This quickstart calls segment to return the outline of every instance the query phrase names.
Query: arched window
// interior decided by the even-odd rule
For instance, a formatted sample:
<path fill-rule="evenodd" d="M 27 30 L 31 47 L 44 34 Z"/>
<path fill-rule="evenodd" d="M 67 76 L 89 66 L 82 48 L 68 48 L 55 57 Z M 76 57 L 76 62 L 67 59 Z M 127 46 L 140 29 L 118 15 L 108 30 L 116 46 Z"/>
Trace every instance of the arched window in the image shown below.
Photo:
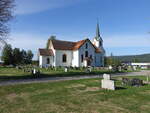
<path fill-rule="evenodd" d="M 85 57 L 88 57 L 88 51 L 85 51 Z"/>
<path fill-rule="evenodd" d="M 91 54 L 90 56 L 91 60 L 93 58 Z"/>
<path fill-rule="evenodd" d="M 51 59 L 47 58 L 47 64 L 50 64 L 50 60 Z"/>
<path fill-rule="evenodd" d="M 83 57 L 83 53 L 81 56 L 81 62 L 83 62 L 84 58 Z"/>
<path fill-rule="evenodd" d="M 86 42 L 86 49 L 88 49 L 88 44 Z"/>
<path fill-rule="evenodd" d="M 62 59 L 63 62 L 67 62 L 67 55 L 65 54 L 63 54 Z"/>

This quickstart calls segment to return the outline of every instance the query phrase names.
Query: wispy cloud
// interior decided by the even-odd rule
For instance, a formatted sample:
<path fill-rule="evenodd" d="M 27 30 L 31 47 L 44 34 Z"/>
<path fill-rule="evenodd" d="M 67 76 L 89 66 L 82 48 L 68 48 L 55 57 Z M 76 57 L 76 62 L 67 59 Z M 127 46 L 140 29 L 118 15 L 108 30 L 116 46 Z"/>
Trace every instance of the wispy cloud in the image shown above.
<path fill-rule="evenodd" d="M 16 0 L 16 9 L 15 14 L 28 14 L 40 12 L 51 9 L 63 7 L 65 6 L 74 4 L 78 2 L 81 2 L 81 0 L 21 0 Z M 82 0 L 82 1 L 86 1 L 84 0 Z"/>

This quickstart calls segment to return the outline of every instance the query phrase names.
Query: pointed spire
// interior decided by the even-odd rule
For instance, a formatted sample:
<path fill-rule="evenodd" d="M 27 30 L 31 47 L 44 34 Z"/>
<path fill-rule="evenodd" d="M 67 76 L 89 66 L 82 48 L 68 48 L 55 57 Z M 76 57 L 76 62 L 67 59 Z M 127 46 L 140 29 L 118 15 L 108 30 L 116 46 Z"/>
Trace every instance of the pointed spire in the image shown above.
<path fill-rule="evenodd" d="M 97 24 L 96 33 L 96 37 L 99 38 L 100 36 L 99 23 L 97 20 Z"/>

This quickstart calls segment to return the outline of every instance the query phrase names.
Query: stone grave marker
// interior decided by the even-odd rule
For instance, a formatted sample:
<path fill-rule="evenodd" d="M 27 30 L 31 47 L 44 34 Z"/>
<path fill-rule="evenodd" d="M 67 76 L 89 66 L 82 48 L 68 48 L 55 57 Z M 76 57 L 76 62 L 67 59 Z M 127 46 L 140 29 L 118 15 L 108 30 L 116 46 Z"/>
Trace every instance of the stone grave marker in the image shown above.
<path fill-rule="evenodd" d="M 103 74 L 103 79 L 101 81 L 101 87 L 105 89 L 114 90 L 115 90 L 115 85 L 114 80 L 111 80 L 111 76 L 108 74 Z"/>
<path fill-rule="evenodd" d="M 66 72 L 68 72 L 68 68 L 66 66 L 64 70 Z"/>

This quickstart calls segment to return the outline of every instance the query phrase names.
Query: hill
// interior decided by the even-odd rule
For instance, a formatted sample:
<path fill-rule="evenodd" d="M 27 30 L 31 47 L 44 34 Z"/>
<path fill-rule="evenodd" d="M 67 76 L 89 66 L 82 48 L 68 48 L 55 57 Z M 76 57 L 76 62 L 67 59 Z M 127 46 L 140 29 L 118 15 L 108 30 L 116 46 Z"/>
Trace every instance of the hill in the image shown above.
<path fill-rule="evenodd" d="M 122 62 L 150 62 L 150 54 L 143 54 L 141 55 L 134 55 L 120 56 L 114 56 L 114 58 L 120 60 Z"/>

